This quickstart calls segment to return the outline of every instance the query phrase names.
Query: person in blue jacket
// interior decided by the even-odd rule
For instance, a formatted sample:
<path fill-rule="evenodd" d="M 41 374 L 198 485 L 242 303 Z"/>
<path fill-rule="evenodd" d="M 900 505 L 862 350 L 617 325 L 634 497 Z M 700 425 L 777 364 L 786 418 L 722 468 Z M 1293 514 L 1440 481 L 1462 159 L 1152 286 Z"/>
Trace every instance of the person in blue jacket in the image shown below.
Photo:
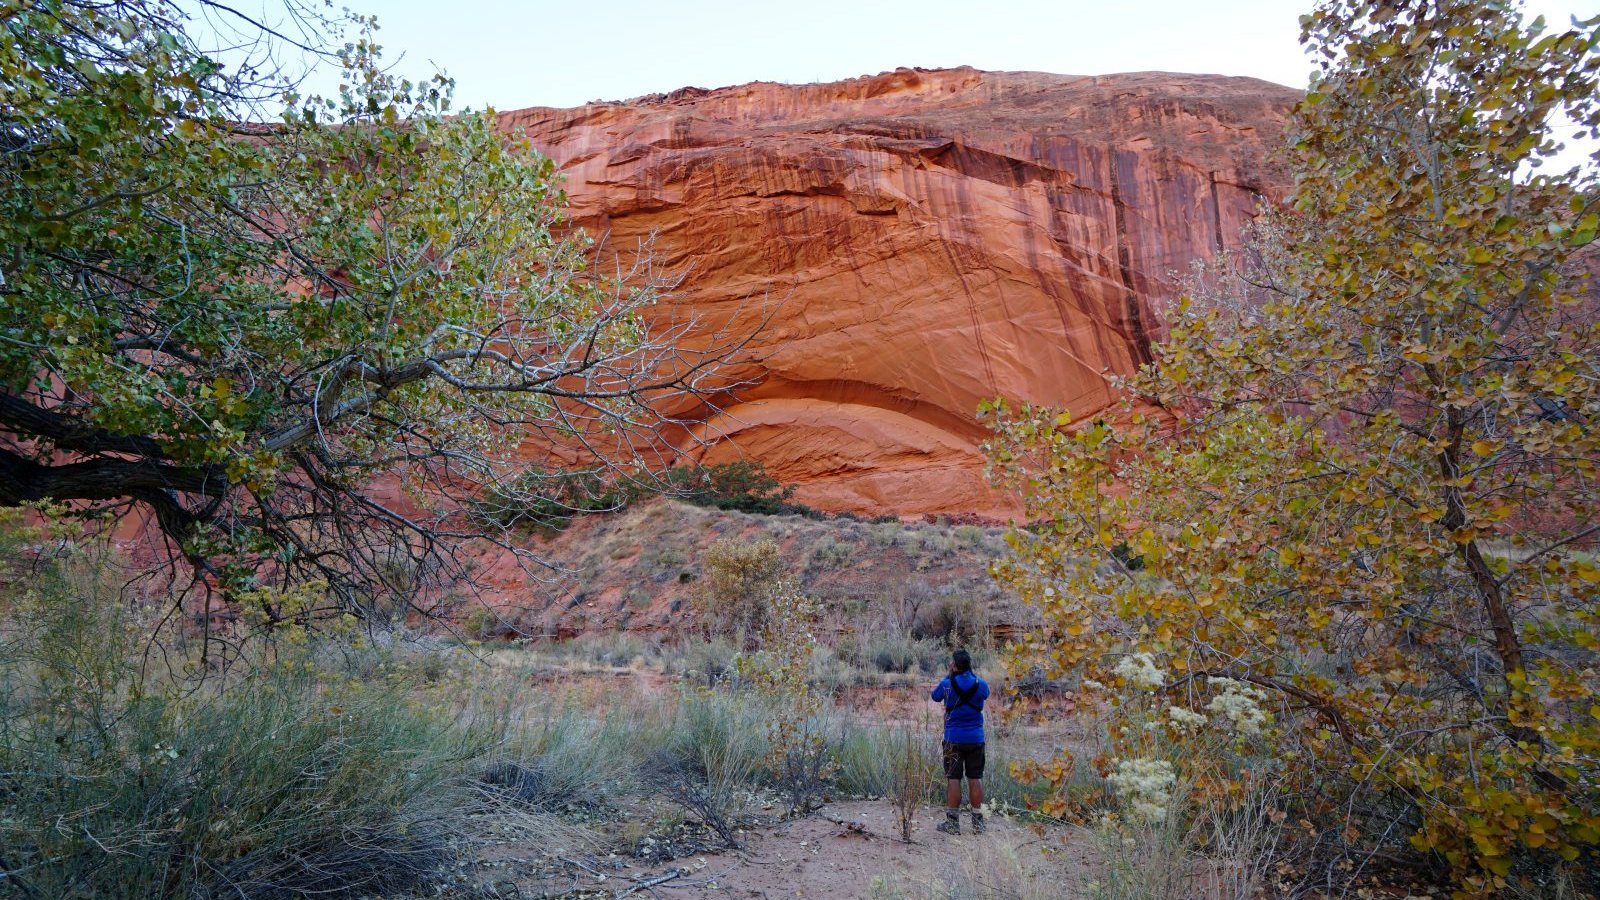
<path fill-rule="evenodd" d="M 984 831 L 982 778 L 985 765 L 985 744 L 983 706 L 990 693 L 987 683 L 973 672 L 970 654 L 962 648 L 952 655 L 949 672 L 932 691 L 931 699 L 945 704 L 943 761 L 947 783 L 947 818 L 937 828 L 941 833 L 960 834 L 961 780 L 967 779 L 972 829 L 978 834 Z"/>

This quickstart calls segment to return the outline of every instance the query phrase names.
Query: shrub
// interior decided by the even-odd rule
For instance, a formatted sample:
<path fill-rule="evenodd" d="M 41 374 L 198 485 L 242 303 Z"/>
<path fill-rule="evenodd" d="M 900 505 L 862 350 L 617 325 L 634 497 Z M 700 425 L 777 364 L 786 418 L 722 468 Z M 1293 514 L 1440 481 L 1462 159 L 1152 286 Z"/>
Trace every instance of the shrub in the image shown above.
<path fill-rule="evenodd" d="M 745 542 L 732 538 L 723 538 L 712 544 L 702 557 L 703 575 L 698 593 L 702 613 L 708 625 L 724 633 L 742 630 L 754 632 L 764 623 L 768 602 L 778 581 L 785 571 L 776 543 L 769 539 Z"/>
<path fill-rule="evenodd" d="M 821 793 L 838 768 L 826 740 L 822 716 L 825 698 L 807 681 L 811 658 L 817 642 L 813 631 L 819 608 L 794 585 L 782 581 L 774 586 L 769 598 L 771 608 L 761 634 L 761 650 L 738 658 L 735 668 L 741 680 L 768 702 L 771 714 L 767 724 L 768 753 L 766 766 L 778 789 L 789 803 L 789 815 L 806 815 L 820 805 Z"/>
<path fill-rule="evenodd" d="M 896 520 L 889 522 L 875 522 L 867 533 L 868 540 L 875 548 L 887 548 L 895 546 L 904 530 Z"/>
<path fill-rule="evenodd" d="M 592 806 L 601 802 L 613 792 L 630 785 L 644 748 L 660 740 L 654 721 L 636 709 L 612 702 L 598 718 L 592 711 L 570 701 L 553 708 L 548 697 L 538 696 L 527 706 L 541 709 L 539 719 L 521 723 L 501 751 L 485 769 L 480 781 L 491 793 L 535 808 L 556 809 L 566 806 Z M 519 699 L 514 686 L 509 696 L 513 702 Z"/>
<path fill-rule="evenodd" d="M 6 773 L 0 839 L 12 889 L 33 897 L 144 896 L 349 896 L 391 893 L 425 886 L 452 861 L 476 804 L 463 777 L 497 739 L 494 729 L 469 725 L 415 698 L 405 681 L 330 681 L 303 655 L 199 688 L 141 674 L 145 633 L 115 595 L 69 561 L 38 578 L 5 624 L 7 652 L 0 660 L 0 769 Z"/>
<path fill-rule="evenodd" d="M 677 547 L 668 545 L 660 548 L 649 554 L 649 560 L 652 566 L 659 569 L 668 569 L 681 566 L 687 562 L 687 556 L 683 550 Z"/>
<path fill-rule="evenodd" d="M 738 460 L 727 463 L 669 469 L 660 479 L 671 493 L 695 505 L 760 514 L 775 514 L 784 512 L 795 489 L 792 485 L 786 486 L 766 472 L 765 465 L 757 461 Z"/>
<path fill-rule="evenodd" d="M 685 673 L 694 673 L 702 677 L 709 687 L 732 671 L 733 663 L 744 643 L 743 635 L 726 636 L 718 635 L 704 640 L 695 640 L 679 651 L 679 670 Z"/>
<path fill-rule="evenodd" d="M 970 643 L 982 633 L 988 618 L 986 609 L 977 601 L 967 596 L 951 597 L 947 596 L 922 606 L 917 612 L 911 628 L 912 635 L 920 639 L 931 639 L 944 642 L 952 646 Z"/>
<path fill-rule="evenodd" d="M 847 654 L 847 659 L 858 668 L 887 674 L 920 672 L 927 675 L 938 670 L 944 651 L 938 641 L 913 637 L 896 632 L 886 632 L 858 638 L 842 644 L 841 650 Z"/>
<path fill-rule="evenodd" d="M 639 660 L 647 660 L 660 655 L 660 646 L 637 635 L 621 631 L 607 631 L 599 633 L 583 635 L 554 645 L 560 653 L 584 662 L 611 667 L 629 667 Z"/>
<path fill-rule="evenodd" d="M 792 515 L 811 520 L 820 521 L 828 519 L 827 513 L 804 504 L 794 503 L 785 503 L 776 511 L 782 515 Z"/>
<path fill-rule="evenodd" d="M 608 481 L 600 470 L 579 470 L 551 472 L 532 468 L 510 482 L 489 488 L 470 510 L 474 520 L 484 527 L 504 529 L 520 526 L 546 531 L 559 531 L 565 528 L 576 515 L 593 512 L 621 510 L 630 500 L 629 492 Z"/>
<path fill-rule="evenodd" d="M 461 621 L 461 635 L 470 640 L 483 641 L 508 636 L 515 636 L 520 630 L 516 623 L 507 619 L 502 611 L 483 604 L 478 604 L 473 606 Z"/>
<path fill-rule="evenodd" d="M 835 777 L 836 788 L 845 796 L 872 799 L 887 796 L 890 791 L 890 775 L 880 730 L 850 723 L 843 726 L 835 742 L 835 758 L 839 767 Z"/>
<path fill-rule="evenodd" d="M 957 546 L 957 541 L 953 535 L 939 528 L 923 528 L 917 534 L 920 550 L 930 560 L 949 557 L 955 550 Z"/>
<path fill-rule="evenodd" d="M 809 562 L 810 567 L 824 571 L 839 569 L 849 564 L 854 554 L 854 549 L 850 544 L 838 542 L 831 537 L 824 536 L 812 549 Z"/>
<path fill-rule="evenodd" d="M 889 795 L 894 807 L 903 842 L 911 843 L 917 813 L 927 805 L 929 798 L 939 781 L 940 758 L 928 737 L 899 726 L 889 733 L 885 746 L 889 772 Z"/>
<path fill-rule="evenodd" d="M 728 846 L 738 848 L 737 825 L 743 817 L 750 788 L 760 780 L 763 762 L 769 749 L 765 740 L 766 708 L 752 695 L 707 689 L 681 692 L 667 741 L 647 765 L 647 777 L 666 792 L 668 797 L 718 834 Z"/>

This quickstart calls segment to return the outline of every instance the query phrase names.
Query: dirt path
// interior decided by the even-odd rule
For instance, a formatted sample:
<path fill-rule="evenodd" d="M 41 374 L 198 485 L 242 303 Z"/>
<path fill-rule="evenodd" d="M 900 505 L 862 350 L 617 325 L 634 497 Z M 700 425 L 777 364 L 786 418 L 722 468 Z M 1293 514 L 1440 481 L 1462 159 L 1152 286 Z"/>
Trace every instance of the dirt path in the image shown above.
<path fill-rule="evenodd" d="M 886 801 L 853 801 L 830 804 L 818 814 L 749 835 L 744 850 L 701 854 L 653 866 L 612 857 L 572 860 L 559 874 L 552 872 L 501 881 L 501 896 L 586 898 L 623 896 L 669 898 L 780 898 L 1061 897 L 1085 870 L 1085 852 L 1074 844 L 1072 832 L 1055 829 L 1045 838 L 1012 819 L 991 817 L 986 835 L 972 835 L 963 818 L 964 835 L 948 836 L 933 830 L 943 813 L 932 807 L 920 814 L 913 844 L 901 843 L 893 809 Z M 640 886 L 677 871 L 682 874 L 646 888 Z"/>

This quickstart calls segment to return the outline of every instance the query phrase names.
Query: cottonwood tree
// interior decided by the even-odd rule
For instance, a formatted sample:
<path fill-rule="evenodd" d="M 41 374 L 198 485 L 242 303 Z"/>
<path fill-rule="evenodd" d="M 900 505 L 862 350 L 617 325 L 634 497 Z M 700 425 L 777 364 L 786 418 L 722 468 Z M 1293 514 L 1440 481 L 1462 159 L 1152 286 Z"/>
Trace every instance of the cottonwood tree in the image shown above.
<path fill-rule="evenodd" d="M 1172 704 L 1203 712 L 1224 678 L 1265 690 L 1275 711 L 1282 772 L 1321 845 L 1358 864 L 1413 847 L 1448 867 L 1463 894 L 1493 894 L 1528 872 L 1594 872 L 1600 862 L 1600 624 L 1596 466 L 1600 464 L 1600 333 L 1594 293 L 1578 275 L 1597 230 L 1596 158 L 1558 172 L 1551 159 L 1573 131 L 1596 138 L 1599 19 L 1561 27 L 1521 23 L 1514 5 L 1473 0 L 1328 0 L 1303 19 L 1303 38 L 1321 68 L 1293 117 L 1294 207 L 1259 227 L 1255 246 L 1179 307 L 1158 362 L 1129 381 L 1131 391 L 1159 404 L 1162 414 L 1076 424 L 1049 410 L 998 408 L 999 433 L 991 448 L 998 477 L 1024 491 L 1035 528 L 1012 533 L 1018 555 L 996 573 L 1044 611 L 1044 629 L 1027 637 L 1017 662 L 1086 675 L 1118 693 L 1117 662 L 1140 651 L 1152 655 Z M 1230 796 L 1231 774 L 1181 750 L 1187 738 L 1173 730 L 1174 763 L 1189 769 L 1200 799 Z M 1060 762 L 1037 771 L 1060 780 Z"/>
<path fill-rule="evenodd" d="M 334 608 L 369 612 L 375 597 L 411 597 L 424 582 L 469 574 L 455 548 L 474 533 L 458 510 L 483 492 L 538 492 L 517 474 L 516 448 L 529 436 L 585 451 L 586 464 L 646 468 L 665 445 L 656 439 L 698 411 L 707 391 L 729 387 L 716 371 L 739 342 L 653 307 L 670 284 L 648 264 L 603 275 L 586 266 L 588 245 L 562 225 L 563 197 L 551 162 L 497 126 L 493 111 L 451 113 L 449 80 L 404 81 L 381 67 L 371 20 L 351 19 L 354 39 L 339 45 L 340 25 L 292 8 L 292 34 L 205 0 L 197 8 L 253 41 L 222 56 L 203 52 L 179 8 L 165 0 L 3 0 L 0 13 L 0 505 L 51 502 L 80 515 L 148 516 L 174 557 L 192 562 L 208 585 L 236 593 L 279 581 L 323 581 Z M 303 97 L 277 61 L 287 52 L 332 58 L 344 81 L 335 99 Z"/>

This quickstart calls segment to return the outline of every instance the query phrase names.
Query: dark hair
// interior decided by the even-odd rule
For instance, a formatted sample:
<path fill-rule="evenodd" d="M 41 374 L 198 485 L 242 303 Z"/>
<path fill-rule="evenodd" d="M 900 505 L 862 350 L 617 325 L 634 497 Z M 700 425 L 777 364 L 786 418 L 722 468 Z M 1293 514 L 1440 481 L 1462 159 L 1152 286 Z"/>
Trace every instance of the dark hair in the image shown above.
<path fill-rule="evenodd" d="M 953 653 L 952 660 L 959 672 L 971 672 L 972 664 L 971 656 L 966 649 L 958 649 Z"/>

